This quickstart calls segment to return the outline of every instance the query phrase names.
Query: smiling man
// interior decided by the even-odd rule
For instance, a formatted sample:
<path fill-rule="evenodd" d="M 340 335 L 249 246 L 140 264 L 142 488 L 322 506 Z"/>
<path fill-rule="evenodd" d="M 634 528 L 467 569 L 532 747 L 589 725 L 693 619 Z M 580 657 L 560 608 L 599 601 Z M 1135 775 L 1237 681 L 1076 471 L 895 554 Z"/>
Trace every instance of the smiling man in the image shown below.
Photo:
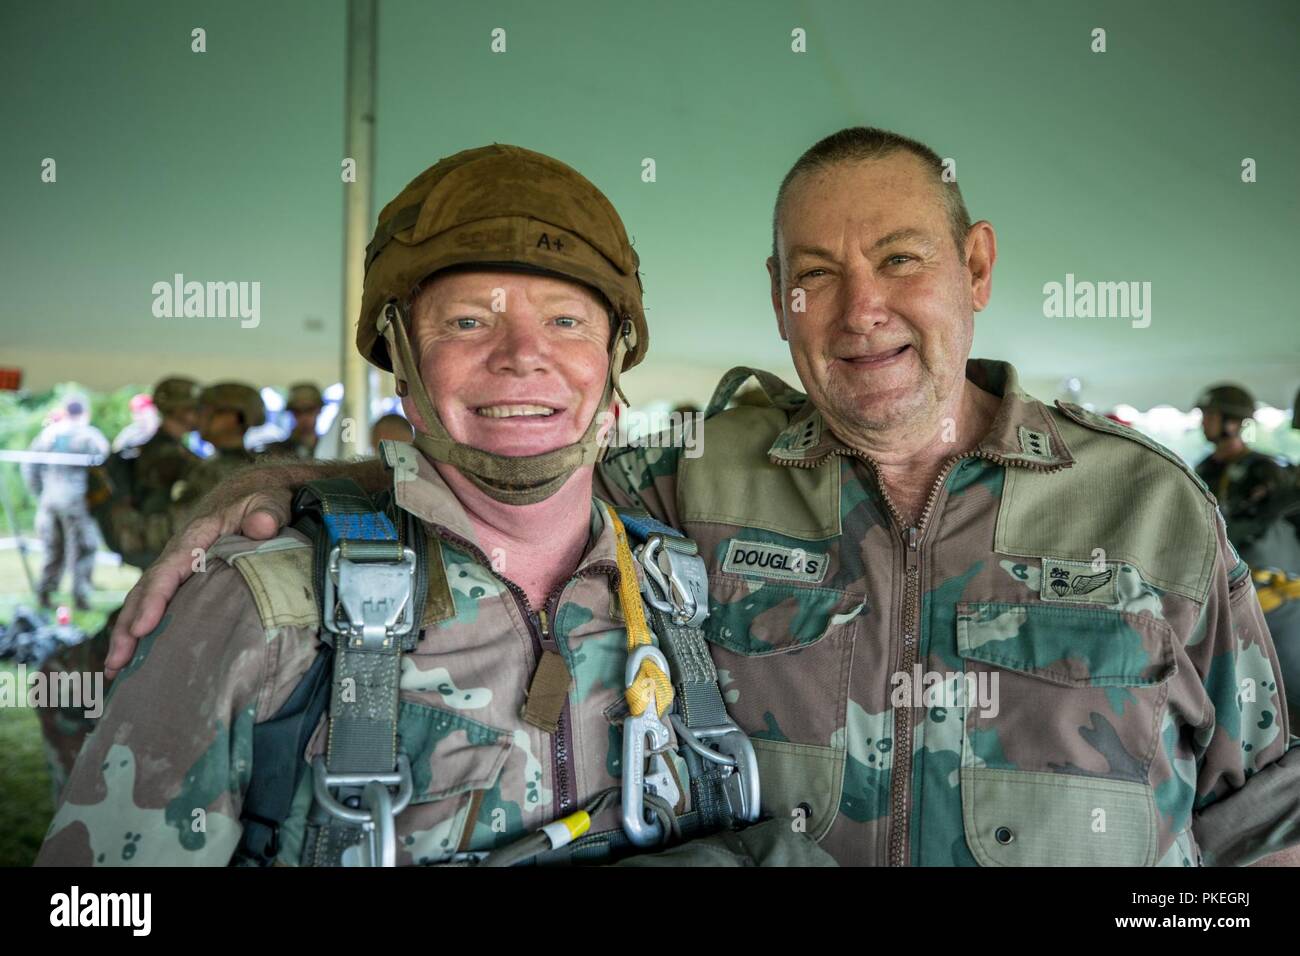
<path fill-rule="evenodd" d="M 105 716 L 80 755 L 37 862 L 48 865 L 425 864 L 486 859 L 491 863 L 601 861 L 680 842 L 715 863 L 762 858 L 763 862 L 831 862 L 808 838 L 760 826 L 734 835 L 731 826 L 757 818 L 757 794 L 727 784 L 733 774 L 752 788 L 753 760 L 733 755 L 728 770 L 697 756 L 717 745 L 742 750 L 699 638 L 678 627 L 664 640 L 695 655 L 684 692 L 714 729 L 687 751 L 666 723 L 680 670 L 651 645 L 628 531 L 612 509 L 592 497 L 592 471 L 601 451 L 599 424 L 614 400 L 620 372 L 640 362 L 648 343 L 636 258 L 616 211 L 590 182 L 557 160 L 516 147 L 490 146 L 449 156 L 419 176 L 383 210 L 368 254 L 357 346 L 373 364 L 395 373 L 414 443 L 385 442 L 376 469 L 378 501 L 353 482 L 321 482 L 304 491 L 299 524 L 269 542 L 229 536 L 216 544 L 118 680 Z M 653 735 L 654 754 L 624 747 L 627 734 Z M 701 723 L 688 714 L 678 733 Z"/>
<path fill-rule="evenodd" d="M 969 358 L 975 315 L 989 303 L 997 240 L 989 222 L 971 223 L 956 183 L 943 182 L 941 158 L 923 144 L 886 131 L 853 127 L 819 141 L 798 160 L 778 190 L 768 271 L 777 328 L 787 341 L 806 395 L 763 372 L 740 368 L 725 376 L 707 409 L 705 455 L 694 459 L 673 448 L 633 448 L 611 457 L 598 473 L 607 496 L 684 530 L 698 545 L 708 567 L 710 648 L 736 722 L 754 739 L 766 812 L 813 836 L 842 863 L 885 865 L 1229 865 L 1247 863 L 1300 842 L 1300 741 L 1291 736 L 1277 659 L 1245 566 L 1229 545 L 1211 495 L 1175 455 L 1136 432 L 1066 402 L 1048 406 L 1021 391 L 1013 367 Z M 175 544 L 177 550 L 239 525 L 264 536 L 283 512 L 285 494 L 248 497 L 248 484 L 226 490 L 228 505 Z M 154 626 L 182 563 L 174 557 L 154 569 L 133 596 L 136 634 Z M 769 403 L 727 406 L 750 378 L 757 378 Z"/>

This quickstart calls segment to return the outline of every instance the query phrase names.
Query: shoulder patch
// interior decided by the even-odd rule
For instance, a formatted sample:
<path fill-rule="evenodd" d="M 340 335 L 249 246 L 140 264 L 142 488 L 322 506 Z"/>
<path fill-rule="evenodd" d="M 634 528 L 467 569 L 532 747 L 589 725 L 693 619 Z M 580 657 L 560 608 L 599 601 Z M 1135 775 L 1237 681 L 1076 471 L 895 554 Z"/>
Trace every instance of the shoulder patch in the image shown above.
<path fill-rule="evenodd" d="M 264 628 L 270 629 L 288 626 L 319 628 L 320 616 L 312 583 L 313 549 L 305 536 L 290 530 L 282 536 L 265 541 L 257 541 L 239 536 L 229 536 L 218 541 L 208 552 L 208 556 L 222 560 L 238 571 L 249 586 Z"/>

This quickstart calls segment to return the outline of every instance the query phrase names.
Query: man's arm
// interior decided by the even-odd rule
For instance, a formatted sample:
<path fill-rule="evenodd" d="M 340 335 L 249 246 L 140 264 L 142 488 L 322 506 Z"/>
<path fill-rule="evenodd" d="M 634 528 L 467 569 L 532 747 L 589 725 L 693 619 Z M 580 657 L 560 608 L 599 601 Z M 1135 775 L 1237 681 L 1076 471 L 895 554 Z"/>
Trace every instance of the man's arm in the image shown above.
<path fill-rule="evenodd" d="M 315 462 L 279 461 L 254 465 L 231 475 L 197 504 L 193 521 L 173 534 L 162 554 L 129 592 L 112 633 L 110 650 L 106 662 L 106 673 L 110 680 L 130 661 L 138 641 L 157 627 L 179 587 L 193 572 L 196 556 L 211 547 L 221 536 L 236 533 L 258 540 L 274 537 L 289 521 L 293 493 L 310 480 L 332 477 L 349 477 L 368 491 L 380 491 L 388 485 L 387 473 L 378 459 L 350 462 L 333 461 Z"/>
<path fill-rule="evenodd" d="M 1193 828 L 1207 865 L 1244 865 L 1300 844 L 1300 738 L 1291 736 L 1277 656 L 1247 569 L 1228 545 L 1222 521 L 1216 520 L 1219 548 L 1211 594 L 1203 611 L 1204 637 L 1188 648 L 1208 697 L 1206 719 L 1196 735 L 1207 742 L 1199 764 Z"/>
<path fill-rule="evenodd" d="M 281 642 L 301 637 L 296 628 L 267 639 L 251 594 L 238 570 L 216 560 L 180 590 L 163 622 L 142 643 L 138 653 L 113 686 L 111 700 L 75 764 L 37 860 L 38 865 L 227 865 L 238 843 L 243 794 L 252 775 L 252 728 L 274 701 Z"/>

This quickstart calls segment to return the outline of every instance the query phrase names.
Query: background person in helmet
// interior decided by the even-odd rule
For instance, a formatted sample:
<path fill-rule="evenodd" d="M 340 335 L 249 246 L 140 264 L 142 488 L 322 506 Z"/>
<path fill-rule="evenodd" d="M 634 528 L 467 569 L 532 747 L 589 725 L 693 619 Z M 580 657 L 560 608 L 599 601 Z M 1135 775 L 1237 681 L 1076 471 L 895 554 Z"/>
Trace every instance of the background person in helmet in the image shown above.
<path fill-rule="evenodd" d="M 21 468 L 22 475 L 37 502 L 36 529 L 44 550 L 42 575 L 38 584 L 38 598 L 42 607 L 51 608 L 51 595 L 58 587 L 63 575 L 65 563 L 71 564 L 74 601 L 79 609 L 88 609 L 93 584 L 91 579 L 98 536 L 87 506 L 88 466 L 25 461 Z M 88 400 L 81 396 L 70 396 L 63 404 L 59 418 L 43 428 L 29 446 L 30 451 L 106 456 L 110 449 L 109 443 L 101 432 L 90 424 Z"/>
<path fill-rule="evenodd" d="M 401 742 L 417 796 L 395 818 L 399 863 L 432 863 L 505 845 L 589 807 L 593 834 L 621 833 L 617 806 L 596 804 L 620 786 L 621 738 L 610 716 L 623 700 L 627 640 L 621 607 L 615 525 L 591 491 L 601 415 L 612 403 L 617 372 L 644 353 L 645 334 L 635 259 L 618 216 L 595 187 L 565 165 L 530 151 L 495 146 L 456 154 L 423 173 L 381 213 L 368 267 L 357 345 L 373 361 L 395 370 L 415 443 L 386 442 L 380 455 L 396 522 L 414 516 L 428 536 L 430 592 L 418 647 L 402 656 L 396 726 L 365 739 Z M 221 865 L 260 854 L 281 863 L 334 863 L 337 855 L 309 822 L 305 803 L 280 825 L 274 851 L 240 842 L 257 831 L 240 820 L 249 781 L 265 770 L 253 755 L 253 728 L 276 713 L 319 654 L 321 629 L 305 536 L 294 532 L 267 543 L 231 536 L 209 551 L 206 573 L 194 574 L 177 594 L 168 619 L 119 677 L 100 725 L 80 756 L 37 862 L 46 864 L 195 863 Z M 566 672 L 549 714 L 536 713 L 535 681 L 545 660 L 549 677 Z M 335 745 L 323 722 L 308 748 L 316 755 Z M 683 785 L 676 812 L 690 809 L 685 765 L 673 767 Z M 195 837 L 187 823 L 200 810 L 206 832 Z M 567 252 L 538 251 L 538 232 Z"/>
<path fill-rule="evenodd" d="M 1291 574 L 1300 574 L 1300 545 L 1295 528 L 1276 507 L 1289 493 L 1293 481 L 1289 472 L 1272 457 L 1253 450 L 1244 441 L 1243 426 L 1254 415 L 1255 399 L 1243 388 L 1229 383 L 1208 388 L 1199 398 L 1195 406 L 1202 411 L 1202 430 L 1207 440 L 1214 444 L 1214 451 L 1196 466 L 1196 472 L 1215 496 L 1225 520 L 1229 539 L 1240 555 L 1253 568 L 1275 568 Z"/>
<path fill-rule="evenodd" d="M 173 485 L 171 494 L 174 505 L 174 516 L 183 521 L 196 502 L 228 475 L 255 460 L 255 455 L 245 447 L 245 435 L 249 429 L 264 424 L 265 408 L 257 389 L 242 383 L 226 382 L 211 385 L 201 391 L 198 402 L 197 425 L 201 437 L 214 446 L 215 453 L 195 466 L 187 476 Z"/>
<path fill-rule="evenodd" d="M 263 450 L 266 455 L 289 456 L 304 459 L 314 458 L 318 444 L 317 421 L 324 404 L 322 395 L 318 387 L 311 383 L 298 383 L 290 387 L 285 408 L 293 415 L 293 425 L 290 435 L 284 440 L 267 445 Z"/>

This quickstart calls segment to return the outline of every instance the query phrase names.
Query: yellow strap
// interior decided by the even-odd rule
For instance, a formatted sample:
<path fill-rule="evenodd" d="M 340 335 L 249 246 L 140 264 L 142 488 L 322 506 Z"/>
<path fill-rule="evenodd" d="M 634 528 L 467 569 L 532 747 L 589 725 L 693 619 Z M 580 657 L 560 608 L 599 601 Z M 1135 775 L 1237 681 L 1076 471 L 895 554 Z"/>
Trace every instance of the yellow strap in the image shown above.
<path fill-rule="evenodd" d="M 619 574 L 619 596 L 626 622 L 627 648 L 630 653 L 638 647 L 653 643 L 644 612 L 631 549 L 624 526 L 613 508 L 606 505 L 616 540 L 616 555 Z M 673 690 L 670 679 L 657 664 L 648 659 L 643 660 L 632 683 L 624 694 L 633 717 L 644 713 L 652 693 L 655 700 L 658 716 L 663 716 L 672 704 Z"/>
<path fill-rule="evenodd" d="M 1257 586 L 1257 595 L 1262 609 L 1266 614 L 1287 601 L 1300 600 L 1300 576 L 1294 576 L 1269 569 L 1254 569 L 1252 573 L 1252 577 Z"/>

